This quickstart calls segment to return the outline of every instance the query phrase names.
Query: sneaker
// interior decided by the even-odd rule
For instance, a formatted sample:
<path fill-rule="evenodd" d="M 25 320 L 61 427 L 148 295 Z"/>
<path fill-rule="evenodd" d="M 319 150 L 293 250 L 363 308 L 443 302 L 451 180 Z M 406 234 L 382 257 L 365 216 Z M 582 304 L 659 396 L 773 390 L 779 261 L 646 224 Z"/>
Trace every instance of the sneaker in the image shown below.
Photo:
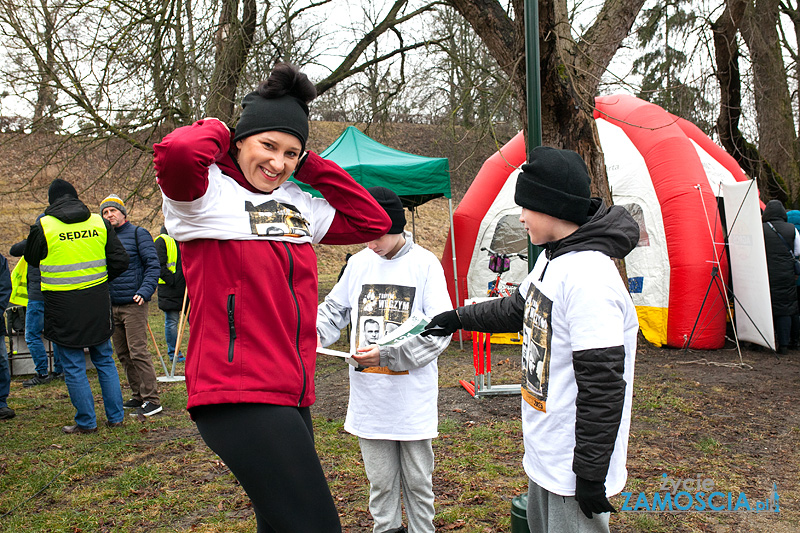
<path fill-rule="evenodd" d="M 64 380 L 64 373 L 62 372 L 51 372 L 48 376 L 48 381 L 58 380 L 60 379 Z"/>
<path fill-rule="evenodd" d="M 123 403 L 123 407 L 126 409 L 132 408 L 137 409 L 141 408 L 143 404 L 142 400 L 131 398 Z"/>
<path fill-rule="evenodd" d="M 91 428 L 84 428 L 77 425 L 67 426 L 62 427 L 62 432 L 66 434 L 88 434 L 97 432 L 98 428 L 97 427 Z"/>
<path fill-rule="evenodd" d="M 149 402 L 144 402 L 140 408 L 136 410 L 137 411 L 130 416 L 144 415 L 142 416 L 148 417 L 159 413 L 163 410 L 161 405 L 158 405 L 148 401 Z"/>
<path fill-rule="evenodd" d="M 15 417 L 15 411 L 11 408 L 6 406 L 4 407 L 0 407 L 0 419 L 11 419 Z"/>
<path fill-rule="evenodd" d="M 50 380 L 48 375 L 40 376 L 42 375 L 36 375 L 30 379 L 23 382 L 23 388 L 30 388 L 38 385 L 47 384 Z"/>
<path fill-rule="evenodd" d="M 107 420 L 105 423 L 106 427 L 111 428 L 115 428 L 122 427 L 124 424 L 124 419 L 120 421 L 113 423 Z"/>

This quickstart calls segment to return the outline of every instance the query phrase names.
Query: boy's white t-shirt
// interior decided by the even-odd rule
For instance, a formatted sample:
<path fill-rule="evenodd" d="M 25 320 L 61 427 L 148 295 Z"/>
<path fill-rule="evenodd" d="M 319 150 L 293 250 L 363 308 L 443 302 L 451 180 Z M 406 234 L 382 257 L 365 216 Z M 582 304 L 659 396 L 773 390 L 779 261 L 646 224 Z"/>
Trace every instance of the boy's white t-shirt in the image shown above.
<path fill-rule="evenodd" d="M 605 484 L 607 495 L 615 495 L 623 489 L 627 477 L 626 462 L 633 387 L 633 378 L 638 322 L 634 306 L 614 262 L 606 255 L 597 251 L 579 251 L 565 254 L 550 261 L 541 253 L 533 269 L 520 286 L 520 293 L 526 301 L 523 323 L 522 367 L 524 372 L 522 408 L 525 451 L 523 465 L 530 479 L 550 492 L 564 496 L 573 496 L 575 492 L 575 474 L 572 469 L 574 455 L 577 387 L 572 360 L 573 351 L 621 346 L 625 348 L 624 378 L 626 385 L 623 413 Z M 543 281 L 539 280 L 546 266 Z"/>
<path fill-rule="evenodd" d="M 327 297 L 341 306 L 351 308 L 351 351 L 355 352 L 356 348 L 371 343 L 366 337 L 364 324 L 368 321 L 377 321 L 381 336 L 395 325 L 399 325 L 417 310 L 429 317 L 452 309 L 441 264 L 432 253 L 411 242 L 409 251 L 388 261 L 366 248 L 351 257 L 341 279 Z M 359 371 L 350 366 L 350 392 L 344 429 L 360 438 L 407 441 L 435 438 L 438 433 L 438 368 L 435 360 L 425 366 L 394 375 Z"/>

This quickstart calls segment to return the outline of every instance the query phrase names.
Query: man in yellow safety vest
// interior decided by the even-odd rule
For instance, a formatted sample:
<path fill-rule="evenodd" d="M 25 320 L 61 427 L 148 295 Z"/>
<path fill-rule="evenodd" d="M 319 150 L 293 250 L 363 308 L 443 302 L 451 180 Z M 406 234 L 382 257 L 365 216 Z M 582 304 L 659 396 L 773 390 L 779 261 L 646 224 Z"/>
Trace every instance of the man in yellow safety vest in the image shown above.
<path fill-rule="evenodd" d="M 11 247 L 10 255 L 21 258 L 12 272 L 12 292 L 11 303 L 18 305 L 25 306 L 25 329 L 24 336 L 27 347 L 35 367 L 35 376 L 23 382 L 23 387 L 28 388 L 45 384 L 57 379 L 63 378 L 63 370 L 60 360 L 54 351 L 52 371 L 50 371 L 47 351 L 42 336 L 44 325 L 44 298 L 41 291 L 40 273 L 37 267 L 29 266 L 23 256 L 28 239 L 24 239 Z M 41 218 L 44 214 L 36 218 Z"/>
<path fill-rule="evenodd" d="M 54 349 L 60 356 L 71 402 L 76 409 L 75 425 L 62 427 L 62 432 L 69 434 L 93 433 L 97 430 L 94 401 L 87 377 L 84 348 L 88 348 L 91 360 L 97 370 L 108 427 L 117 427 L 123 425 L 124 413 L 119 377 L 114 361 L 110 339 L 113 328 L 108 282 L 128 268 L 128 255 L 109 223 L 100 216 L 92 213 L 78 198 L 75 188 L 64 180 L 55 178 L 48 191 L 49 205 L 40 219 L 30 228 L 24 256 L 29 265 L 40 267 L 41 287 L 45 302 L 44 321 L 44 337 L 54 342 Z"/>
<path fill-rule="evenodd" d="M 170 362 L 177 352 L 179 362 L 184 361 L 184 356 L 180 354 L 180 347 L 176 348 L 177 336 L 181 312 L 183 308 L 186 285 L 182 270 L 181 257 L 179 246 L 173 238 L 169 236 L 166 228 L 162 226 L 159 234 L 155 239 L 155 247 L 159 260 L 161 271 L 158 286 L 158 308 L 164 312 L 165 318 L 165 334 Z M 185 305 L 188 309 L 188 300 Z"/>

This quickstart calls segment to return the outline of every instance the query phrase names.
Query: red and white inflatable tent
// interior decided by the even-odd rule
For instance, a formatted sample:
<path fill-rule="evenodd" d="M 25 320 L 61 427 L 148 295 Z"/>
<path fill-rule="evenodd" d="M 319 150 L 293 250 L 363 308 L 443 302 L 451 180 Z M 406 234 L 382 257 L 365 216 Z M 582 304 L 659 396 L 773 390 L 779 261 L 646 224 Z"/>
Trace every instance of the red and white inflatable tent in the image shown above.
<path fill-rule="evenodd" d="M 642 228 L 639 245 L 626 259 L 629 286 L 639 317 L 641 329 L 648 341 L 656 345 L 710 349 L 722 348 L 725 341 L 727 302 L 711 271 L 717 265 L 720 276 L 728 276 L 723 230 L 716 197 L 722 194 L 722 185 L 748 180 L 733 158 L 690 122 L 670 114 L 658 106 L 627 95 L 597 97 L 595 116 L 603 150 L 614 204 L 626 206 Z M 496 277 L 488 268 L 488 255 L 479 248 L 486 247 L 506 253 L 525 252 L 525 235 L 518 221 L 520 209 L 512 200 L 519 167 L 526 159 L 523 135 L 519 134 L 485 162 L 453 216 L 458 275 L 454 276 L 450 237 L 442 259 L 452 299 L 454 294 L 454 278 L 459 282 L 459 299 L 486 295 L 487 284 Z M 527 272 L 527 264 L 518 258 L 503 279 L 519 282 Z"/>

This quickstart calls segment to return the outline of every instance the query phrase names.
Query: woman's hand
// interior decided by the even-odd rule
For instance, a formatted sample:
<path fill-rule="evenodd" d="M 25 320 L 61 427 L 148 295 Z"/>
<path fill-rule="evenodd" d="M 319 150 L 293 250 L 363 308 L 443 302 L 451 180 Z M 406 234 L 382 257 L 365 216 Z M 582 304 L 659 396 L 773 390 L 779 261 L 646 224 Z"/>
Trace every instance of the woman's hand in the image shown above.
<path fill-rule="evenodd" d="M 308 151 L 304 151 L 301 155 L 298 160 L 297 164 L 294 170 L 293 175 L 296 179 L 298 173 L 307 159 L 308 155 Z"/>

